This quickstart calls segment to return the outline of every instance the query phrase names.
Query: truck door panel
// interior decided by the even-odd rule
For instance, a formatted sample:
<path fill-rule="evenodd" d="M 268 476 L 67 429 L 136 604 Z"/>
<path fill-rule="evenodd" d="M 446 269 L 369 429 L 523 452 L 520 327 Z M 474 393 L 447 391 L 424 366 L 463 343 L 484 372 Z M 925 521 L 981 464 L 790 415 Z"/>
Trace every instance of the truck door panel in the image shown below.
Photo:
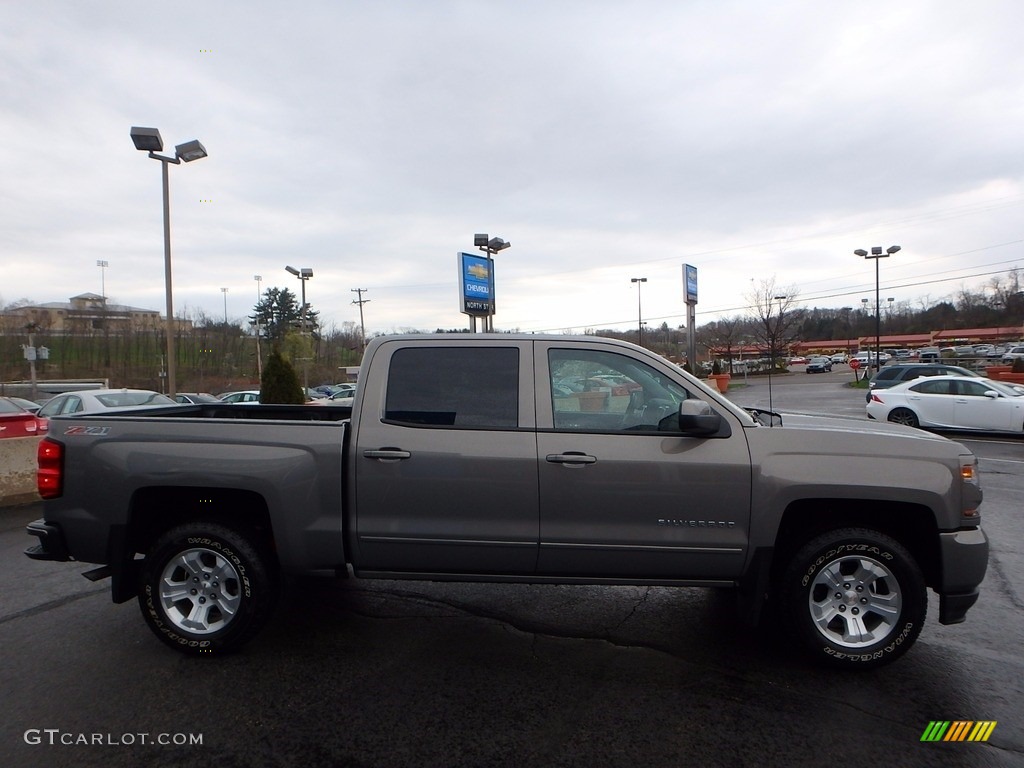
<path fill-rule="evenodd" d="M 678 409 L 679 400 L 694 396 L 660 370 L 628 356 L 576 346 L 559 350 L 556 342 L 537 342 L 538 440 L 540 487 L 540 549 L 538 565 L 539 574 L 647 578 L 730 578 L 740 573 L 747 548 L 751 485 L 749 452 L 740 428 L 724 439 L 698 438 L 657 431 L 665 418 Z M 569 375 L 629 379 L 601 398 L 577 397 L 577 403 L 558 386 Z"/>
<path fill-rule="evenodd" d="M 532 365 L 528 342 L 467 344 L 461 338 L 458 346 L 444 346 L 444 342 L 428 342 L 412 347 L 381 347 L 372 365 L 379 377 L 359 384 L 367 389 L 351 459 L 355 480 L 357 565 L 366 570 L 447 573 L 499 572 L 533 574 L 536 563 L 539 523 Z"/>

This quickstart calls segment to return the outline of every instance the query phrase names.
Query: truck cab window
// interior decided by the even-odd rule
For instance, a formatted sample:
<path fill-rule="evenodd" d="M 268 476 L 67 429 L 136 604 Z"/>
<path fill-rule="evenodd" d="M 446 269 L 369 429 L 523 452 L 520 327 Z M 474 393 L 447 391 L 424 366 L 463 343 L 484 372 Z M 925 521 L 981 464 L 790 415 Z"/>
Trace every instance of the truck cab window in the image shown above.
<path fill-rule="evenodd" d="M 442 347 L 407 347 L 396 352 L 390 360 L 385 405 L 385 421 L 418 426 L 434 426 L 477 429 L 517 428 L 518 424 L 518 398 L 519 352 L 516 348 Z"/>
<path fill-rule="evenodd" d="M 672 415 L 677 413 L 680 403 L 696 396 L 653 368 L 628 356 L 607 352 L 573 349 L 551 349 L 549 353 L 550 388 L 555 428 L 577 431 L 618 432 L 663 431 L 670 428 Z"/>

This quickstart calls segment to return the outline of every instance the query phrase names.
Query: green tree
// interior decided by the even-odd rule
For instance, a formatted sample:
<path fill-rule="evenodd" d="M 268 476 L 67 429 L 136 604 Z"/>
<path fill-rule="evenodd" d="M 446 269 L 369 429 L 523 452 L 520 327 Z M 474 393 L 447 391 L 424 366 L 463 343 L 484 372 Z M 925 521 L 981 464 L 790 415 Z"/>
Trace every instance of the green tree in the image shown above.
<path fill-rule="evenodd" d="M 249 318 L 254 321 L 258 318 L 264 337 L 275 343 L 284 339 L 288 332 L 300 327 L 302 320 L 302 309 L 295 294 L 288 289 L 268 288 L 255 308 L 254 315 Z M 318 327 L 318 313 L 307 306 L 305 318 L 306 330 L 314 333 Z"/>
<path fill-rule="evenodd" d="M 306 401 L 297 375 L 293 367 L 282 355 L 276 347 L 271 353 L 263 369 L 260 399 L 263 404 L 301 404 Z"/>

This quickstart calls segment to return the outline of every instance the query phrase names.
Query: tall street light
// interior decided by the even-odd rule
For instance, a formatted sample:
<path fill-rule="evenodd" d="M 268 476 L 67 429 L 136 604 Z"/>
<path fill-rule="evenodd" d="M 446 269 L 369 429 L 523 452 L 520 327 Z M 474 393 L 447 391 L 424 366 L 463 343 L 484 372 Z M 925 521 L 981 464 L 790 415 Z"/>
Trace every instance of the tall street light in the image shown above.
<path fill-rule="evenodd" d="M 887 257 L 901 250 L 901 246 L 897 245 L 892 245 L 883 252 L 883 249 L 879 246 L 872 247 L 870 253 L 862 249 L 856 249 L 854 252 L 857 256 L 868 259 L 874 259 L 876 268 L 876 348 L 875 367 L 879 370 L 881 366 L 880 359 L 880 296 L 879 273 L 879 259 Z"/>
<path fill-rule="evenodd" d="M 642 340 L 643 326 L 641 300 L 641 284 L 647 282 L 646 276 L 641 278 L 631 278 L 631 283 L 637 284 L 638 292 L 638 342 L 641 347 L 644 340 Z"/>
<path fill-rule="evenodd" d="M 495 312 L 494 292 L 495 288 L 493 256 L 498 252 L 510 247 L 511 243 L 497 237 L 489 238 L 488 234 L 474 234 L 474 245 L 486 253 L 488 261 L 488 313 L 484 321 L 484 332 L 493 332 L 494 328 L 493 319 Z"/>
<path fill-rule="evenodd" d="M 101 294 L 105 300 L 106 297 L 105 294 L 105 270 L 109 265 L 108 260 L 96 260 L 96 266 L 100 268 L 101 272 Z"/>
<path fill-rule="evenodd" d="M 313 272 L 311 268 L 305 268 L 297 269 L 290 266 L 285 266 L 286 271 L 295 276 L 301 281 L 301 298 L 302 302 L 301 311 L 301 332 L 304 337 L 306 334 L 306 314 L 307 310 L 306 297 L 306 282 L 313 276 Z M 308 363 L 304 365 L 304 395 L 308 394 Z"/>
<path fill-rule="evenodd" d="M 173 310 L 170 232 L 169 188 L 168 165 L 172 163 L 176 165 L 183 161 L 187 163 L 207 156 L 206 150 L 197 139 L 176 146 L 174 158 L 156 154 L 163 151 L 163 141 L 157 128 L 131 127 L 130 135 L 137 150 L 148 152 L 150 158 L 158 160 L 162 163 L 162 175 L 165 283 L 166 305 L 166 323 L 167 379 L 168 395 L 173 398 L 176 393 L 176 362 L 174 348 L 174 317 Z"/>
<path fill-rule="evenodd" d="M 224 323 L 226 327 L 228 323 L 227 306 L 227 299 L 228 287 L 221 287 L 221 291 L 223 295 L 224 311 Z"/>
<path fill-rule="evenodd" d="M 776 325 L 775 342 L 774 346 L 779 348 L 782 335 L 783 307 L 783 302 L 789 297 L 786 295 L 775 295 L 772 299 L 778 302 L 778 319 Z M 774 359 L 772 364 L 774 368 L 775 363 Z"/>

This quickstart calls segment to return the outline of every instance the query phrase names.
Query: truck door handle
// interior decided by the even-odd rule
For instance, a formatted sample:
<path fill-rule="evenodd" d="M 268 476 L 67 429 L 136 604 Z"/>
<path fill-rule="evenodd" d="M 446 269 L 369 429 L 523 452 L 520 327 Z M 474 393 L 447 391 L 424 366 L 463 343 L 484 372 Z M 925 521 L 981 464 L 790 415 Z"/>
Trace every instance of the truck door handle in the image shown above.
<path fill-rule="evenodd" d="M 411 457 L 411 452 L 395 448 L 384 448 L 377 450 L 367 450 L 362 453 L 365 458 L 374 459 L 385 461 L 395 461 L 407 459 Z"/>
<path fill-rule="evenodd" d="M 560 454 L 547 454 L 546 461 L 551 463 L 564 464 L 578 466 L 597 463 L 597 457 L 584 454 L 580 452 L 569 452 Z"/>

